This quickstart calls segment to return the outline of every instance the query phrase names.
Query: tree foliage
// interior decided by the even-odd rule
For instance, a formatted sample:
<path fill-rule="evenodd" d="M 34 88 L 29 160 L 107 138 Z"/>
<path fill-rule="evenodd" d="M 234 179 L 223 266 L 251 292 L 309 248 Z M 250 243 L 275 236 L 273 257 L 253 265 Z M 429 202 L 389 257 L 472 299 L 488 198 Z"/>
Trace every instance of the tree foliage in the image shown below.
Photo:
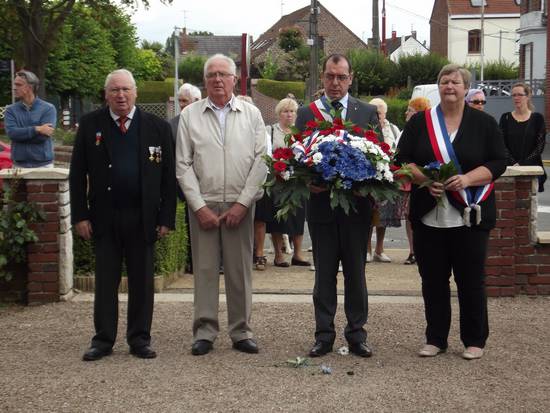
<path fill-rule="evenodd" d="M 448 59 L 440 55 L 433 53 L 424 55 L 418 54 L 402 56 L 397 63 L 397 68 L 396 85 L 403 87 L 407 86 L 407 79 L 409 75 L 413 85 L 435 83 L 439 72 L 443 66 L 449 63 Z"/>
<path fill-rule="evenodd" d="M 138 49 L 137 51 L 136 60 L 133 65 L 133 73 L 136 80 L 161 80 L 162 76 L 162 66 L 161 62 L 153 50 L 147 49 Z"/>
<path fill-rule="evenodd" d="M 188 34 L 190 36 L 213 36 L 213 33 L 208 31 L 194 31 Z"/>
<path fill-rule="evenodd" d="M 348 57 L 352 65 L 354 76 L 354 86 L 359 94 L 374 95 L 382 94 L 392 86 L 394 86 L 396 68 L 396 64 L 379 52 L 363 49 L 355 49 L 348 52 Z"/>
<path fill-rule="evenodd" d="M 519 67 L 514 63 L 503 60 L 502 62 L 496 61 L 489 61 L 484 64 L 484 80 L 494 80 L 517 79 L 519 78 Z M 481 79 L 480 72 L 480 64 L 476 63 L 466 66 L 474 75 L 474 72 L 477 80 Z"/>
<path fill-rule="evenodd" d="M 279 36 L 279 40 L 278 44 L 281 49 L 286 52 L 290 52 L 301 47 L 304 43 L 301 31 L 297 28 L 291 27 L 281 30 Z"/>
<path fill-rule="evenodd" d="M 178 70 L 179 78 L 183 79 L 184 82 L 188 82 L 193 84 L 198 85 L 203 83 L 203 73 L 204 65 L 207 59 L 205 56 L 195 54 L 191 53 L 191 54 L 185 56 L 179 63 Z"/>

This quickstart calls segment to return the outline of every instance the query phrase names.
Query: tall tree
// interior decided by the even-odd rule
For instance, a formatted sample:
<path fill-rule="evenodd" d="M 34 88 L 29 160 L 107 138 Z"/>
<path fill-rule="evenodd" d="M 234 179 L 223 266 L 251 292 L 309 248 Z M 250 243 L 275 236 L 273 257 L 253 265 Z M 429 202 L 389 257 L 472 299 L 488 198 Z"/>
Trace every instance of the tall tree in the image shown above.
<path fill-rule="evenodd" d="M 44 79 L 49 53 L 57 44 L 60 33 L 67 18 L 75 7 L 76 0 L 0 0 L 0 25 L 11 25 L 15 23 L 22 38 L 18 48 L 22 51 L 21 64 L 38 75 L 42 79 Z M 91 5 L 95 10 L 106 9 L 111 11 L 116 7 L 114 1 L 108 0 L 83 0 L 79 3 Z M 136 0 L 118 0 L 118 5 L 135 6 L 137 2 Z M 39 94 L 43 96 L 45 92 L 44 82 L 41 82 L 41 87 Z M 149 0 L 140 0 L 146 8 L 149 4 Z M 160 0 L 165 3 L 169 3 L 173 0 Z M 15 21 L 8 19 L 15 16 Z"/>

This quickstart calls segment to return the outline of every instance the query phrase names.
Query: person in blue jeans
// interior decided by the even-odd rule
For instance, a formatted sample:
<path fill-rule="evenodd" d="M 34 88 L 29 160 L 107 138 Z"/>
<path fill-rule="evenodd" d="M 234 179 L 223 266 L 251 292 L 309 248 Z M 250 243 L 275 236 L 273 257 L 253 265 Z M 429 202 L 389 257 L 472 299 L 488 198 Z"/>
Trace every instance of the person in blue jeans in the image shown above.
<path fill-rule="evenodd" d="M 7 107 L 5 114 L 5 127 L 7 135 L 12 143 L 11 151 L 14 167 L 32 168 L 37 167 L 53 167 L 54 158 L 52 136 L 55 129 L 57 113 L 54 106 L 36 96 L 39 85 L 39 78 L 33 73 L 25 69 L 16 73 L 14 83 L 14 90 L 17 102 Z"/>

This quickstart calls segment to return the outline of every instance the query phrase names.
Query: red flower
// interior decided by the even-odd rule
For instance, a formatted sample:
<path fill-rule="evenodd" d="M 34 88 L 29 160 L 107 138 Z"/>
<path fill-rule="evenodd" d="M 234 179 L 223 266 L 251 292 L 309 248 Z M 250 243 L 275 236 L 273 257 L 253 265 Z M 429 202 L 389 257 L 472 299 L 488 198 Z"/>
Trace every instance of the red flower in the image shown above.
<path fill-rule="evenodd" d="M 318 127 L 318 123 L 314 120 L 309 120 L 311 121 L 306 122 L 306 125 L 308 129 L 316 129 Z"/>
<path fill-rule="evenodd" d="M 287 160 L 292 158 L 293 157 L 293 153 L 291 149 L 289 148 L 277 148 L 273 153 L 273 157 L 274 159 L 283 160 Z"/>
<path fill-rule="evenodd" d="M 341 118 L 335 118 L 333 122 L 333 129 L 335 130 L 339 130 L 344 128 L 343 122 Z"/>
<path fill-rule="evenodd" d="M 319 134 L 323 136 L 327 136 L 333 133 L 333 129 L 331 128 L 327 129 L 325 129 L 320 131 Z"/>
<path fill-rule="evenodd" d="M 278 161 L 274 163 L 273 166 L 274 169 L 279 172 L 283 172 L 285 171 L 287 167 L 286 163 L 281 161 Z"/>
<path fill-rule="evenodd" d="M 364 135 L 366 139 L 374 143 L 378 143 L 378 141 L 377 134 L 372 130 L 368 130 L 366 131 L 365 131 Z"/>
<path fill-rule="evenodd" d="M 383 152 L 389 155 L 391 152 L 391 147 L 386 143 L 384 142 L 380 142 L 379 145 Z"/>
<path fill-rule="evenodd" d="M 293 135 L 292 135 L 296 141 L 300 141 L 300 143 L 303 139 L 303 137 L 302 133 L 297 133 Z"/>
<path fill-rule="evenodd" d="M 361 135 L 363 135 L 363 129 L 358 126 L 354 125 L 352 129 L 353 133 L 360 136 Z"/>

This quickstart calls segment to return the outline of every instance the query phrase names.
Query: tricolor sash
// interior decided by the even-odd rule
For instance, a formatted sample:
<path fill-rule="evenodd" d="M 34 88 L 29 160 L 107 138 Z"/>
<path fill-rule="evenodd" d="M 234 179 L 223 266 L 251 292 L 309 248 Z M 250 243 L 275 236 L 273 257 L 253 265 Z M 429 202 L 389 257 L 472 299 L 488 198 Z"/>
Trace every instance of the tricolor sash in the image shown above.
<path fill-rule="evenodd" d="M 324 120 L 332 123 L 333 119 L 330 113 L 331 109 L 332 109 L 330 104 L 327 99 L 324 95 L 318 99 L 310 103 L 309 107 L 317 120 L 322 121 Z"/>
<path fill-rule="evenodd" d="M 463 174 L 461 166 L 456 155 L 448 133 L 446 127 L 442 110 L 438 104 L 436 107 L 425 111 L 426 122 L 430 141 L 436 160 L 443 164 L 449 163 L 451 160 L 455 165 L 459 174 Z M 463 219 L 464 224 L 469 227 L 472 225 L 470 218 L 471 211 L 475 209 L 476 215 L 476 220 L 475 225 L 479 225 L 481 221 L 481 207 L 479 203 L 487 199 L 494 187 L 494 183 L 492 182 L 484 186 L 470 187 L 457 191 L 445 191 L 446 194 L 450 193 L 453 198 L 460 204 L 464 206 Z"/>

